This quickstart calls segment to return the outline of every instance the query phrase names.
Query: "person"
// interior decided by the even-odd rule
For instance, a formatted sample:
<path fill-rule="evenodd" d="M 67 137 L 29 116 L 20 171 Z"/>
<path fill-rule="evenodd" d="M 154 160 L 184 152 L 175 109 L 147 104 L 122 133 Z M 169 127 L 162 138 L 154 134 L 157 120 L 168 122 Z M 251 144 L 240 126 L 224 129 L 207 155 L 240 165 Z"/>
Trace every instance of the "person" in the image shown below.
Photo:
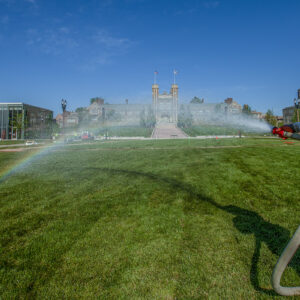
<path fill-rule="evenodd" d="M 284 139 L 290 138 L 299 139 L 300 141 L 300 122 L 294 122 L 296 123 L 288 124 L 284 125 L 278 128 L 277 127 L 273 127 L 272 132 L 274 135 L 278 135 L 280 137 Z"/>

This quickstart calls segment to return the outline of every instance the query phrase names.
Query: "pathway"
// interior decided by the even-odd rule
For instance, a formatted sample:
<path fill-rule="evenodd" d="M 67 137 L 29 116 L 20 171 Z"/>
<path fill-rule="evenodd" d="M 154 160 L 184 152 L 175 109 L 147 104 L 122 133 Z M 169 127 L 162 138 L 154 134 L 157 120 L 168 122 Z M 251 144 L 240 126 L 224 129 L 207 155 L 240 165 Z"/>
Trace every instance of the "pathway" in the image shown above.
<path fill-rule="evenodd" d="M 186 134 L 174 124 L 172 123 L 163 123 L 156 125 L 156 126 L 153 131 L 152 134 L 151 138 L 159 139 L 163 139 L 182 138 L 186 138 L 188 137 L 187 134 Z"/>

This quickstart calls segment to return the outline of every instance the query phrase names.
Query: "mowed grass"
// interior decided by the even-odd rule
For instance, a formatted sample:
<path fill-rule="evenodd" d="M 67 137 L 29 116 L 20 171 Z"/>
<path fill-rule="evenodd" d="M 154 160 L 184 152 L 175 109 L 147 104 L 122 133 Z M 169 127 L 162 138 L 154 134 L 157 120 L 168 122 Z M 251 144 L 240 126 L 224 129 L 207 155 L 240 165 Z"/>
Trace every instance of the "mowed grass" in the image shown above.
<path fill-rule="evenodd" d="M 270 283 L 271 272 L 280 254 L 299 224 L 300 175 L 299 171 L 300 143 L 287 144 L 280 140 L 268 139 L 229 139 L 223 140 L 186 140 L 102 142 L 85 145 L 70 145 L 55 148 L 28 160 L 24 167 L 7 176 L 2 176 L 0 184 L 0 299 L 235 299 L 281 299 L 272 290 Z M 29 150 L 19 153 L 0 153 L 0 171 L 2 175 L 15 164 L 35 153 Z M 291 286 L 300 285 L 300 256 L 296 255 L 284 275 L 282 284 Z"/>
<path fill-rule="evenodd" d="M 105 127 L 99 128 L 94 130 L 94 134 L 104 136 L 108 135 L 108 137 L 114 136 L 121 137 L 150 137 L 152 133 L 153 129 L 154 128 L 146 128 L 138 126 L 106 126 L 108 127 L 103 126 Z"/>
<path fill-rule="evenodd" d="M 242 135 L 252 136 L 256 135 L 268 135 L 268 136 L 272 135 L 270 131 L 270 133 L 262 133 L 258 131 L 252 131 L 247 128 L 243 128 L 241 125 L 241 128 L 233 128 L 233 127 L 213 125 L 202 124 L 200 125 L 194 125 L 190 127 L 181 129 L 187 134 L 192 137 L 198 136 L 217 135 L 233 135 L 237 136 L 239 135 L 239 131 L 240 129 Z"/>

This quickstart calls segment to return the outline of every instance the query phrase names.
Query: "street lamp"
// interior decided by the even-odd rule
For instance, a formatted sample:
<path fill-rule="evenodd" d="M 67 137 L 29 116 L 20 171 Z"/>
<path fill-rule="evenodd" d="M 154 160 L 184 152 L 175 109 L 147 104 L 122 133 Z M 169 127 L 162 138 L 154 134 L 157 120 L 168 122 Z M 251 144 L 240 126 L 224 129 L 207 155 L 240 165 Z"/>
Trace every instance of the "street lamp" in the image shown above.
<path fill-rule="evenodd" d="M 67 100 L 63 99 L 62 98 L 61 103 L 63 114 L 63 132 L 64 134 L 65 124 L 65 113 L 67 105 Z"/>
<path fill-rule="evenodd" d="M 297 100 L 295 97 L 294 102 L 294 104 L 296 109 L 297 115 L 297 122 L 299 122 L 299 113 L 300 103 L 300 99 L 298 98 Z"/>

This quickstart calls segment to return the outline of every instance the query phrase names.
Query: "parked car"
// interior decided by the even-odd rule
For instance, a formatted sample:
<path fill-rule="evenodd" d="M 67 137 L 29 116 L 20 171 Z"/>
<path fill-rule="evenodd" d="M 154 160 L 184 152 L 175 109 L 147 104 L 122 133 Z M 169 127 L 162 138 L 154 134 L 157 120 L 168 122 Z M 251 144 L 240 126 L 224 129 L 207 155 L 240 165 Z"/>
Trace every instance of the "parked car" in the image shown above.
<path fill-rule="evenodd" d="M 37 142 L 32 140 L 27 140 L 25 143 L 26 147 L 27 146 L 37 145 Z"/>

